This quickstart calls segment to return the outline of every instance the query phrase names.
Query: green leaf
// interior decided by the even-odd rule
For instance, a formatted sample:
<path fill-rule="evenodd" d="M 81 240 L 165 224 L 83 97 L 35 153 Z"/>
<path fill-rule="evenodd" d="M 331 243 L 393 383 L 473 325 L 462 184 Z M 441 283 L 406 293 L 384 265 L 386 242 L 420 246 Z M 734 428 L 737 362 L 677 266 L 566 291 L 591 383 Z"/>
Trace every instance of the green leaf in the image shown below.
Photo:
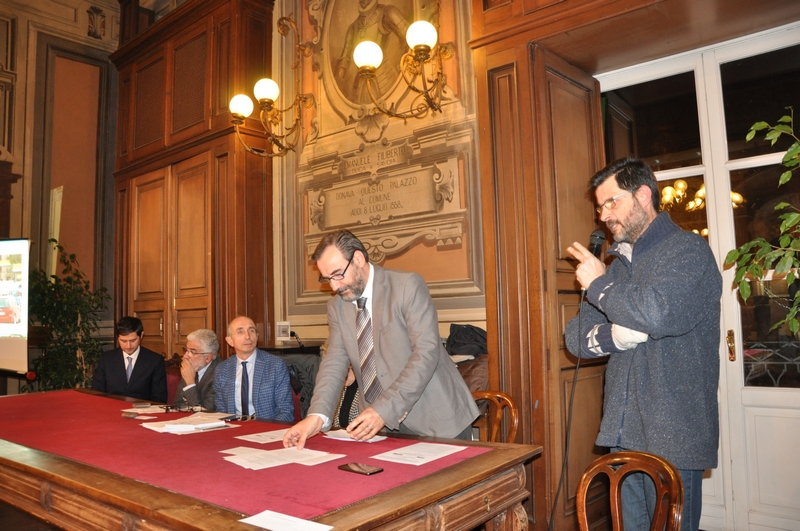
<path fill-rule="evenodd" d="M 746 281 L 741 281 L 738 285 L 739 293 L 745 302 L 749 297 L 751 292 L 750 283 Z"/>
<path fill-rule="evenodd" d="M 788 115 L 784 115 L 777 121 L 780 123 L 791 123 L 792 121 L 792 117 Z"/>
<path fill-rule="evenodd" d="M 780 124 L 773 127 L 773 130 L 788 134 L 793 134 L 793 129 L 786 125 Z"/>
<path fill-rule="evenodd" d="M 789 251 L 780 260 L 775 268 L 775 274 L 782 275 L 788 271 L 793 264 L 794 260 L 793 261 L 794 253 Z"/>
<path fill-rule="evenodd" d="M 780 186 L 786 183 L 790 180 L 792 176 L 792 172 L 790 171 L 786 171 L 781 174 L 781 175 L 779 179 L 779 186 Z"/>
<path fill-rule="evenodd" d="M 734 249 L 730 251 L 729 251 L 726 257 L 725 261 L 725 265 L 730 265 L 734 263 L 737 259 L 739 256 L 739 251 L 738 249 Z"/>
<path fill-rule="evenodd" d="M 793 334 L 797 334 L 797 333 L 800 328 L 800 324 L 796 318 L 793 318 L 788 320 L 788 322 L 789 328 L 792 333 Z"/>
<path fill-rule="evenodd" d="M 750 130 L 755 131 L 759 131 L 770 127 L 768 123 L 763 121 L 760 121 L 755 123 L 751 126 Z"/>
<path fill-rule="evenodd" d="M 783 220 L 781 224 L 781 233 L 785 233 L 792 227 L 796 225 L 800 220 L 800 213 L 795 212 L 791 213 L 784 214 L 780 216 Z"/>
<path fill-rule="evenodd" d="M 786 202 L 779 202 L 774 208 L 774 210 L 781 210 L 792 206 L 788 203 Z"/>

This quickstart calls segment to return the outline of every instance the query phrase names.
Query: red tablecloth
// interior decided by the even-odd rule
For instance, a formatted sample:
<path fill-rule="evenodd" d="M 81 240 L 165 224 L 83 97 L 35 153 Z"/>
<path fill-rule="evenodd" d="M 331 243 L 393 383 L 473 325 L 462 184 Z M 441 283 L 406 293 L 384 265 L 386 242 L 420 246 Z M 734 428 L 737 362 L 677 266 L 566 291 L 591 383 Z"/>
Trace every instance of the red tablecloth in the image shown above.
<path fill-rule="evenodd" d="M 0 438 L 29 447 L 59 455 L 249 515 L 268 509 L 306 519 L 314 518 L 422 477 L 490 450 L 471 446 L 452 455 L 422 466 L 404 465 L 370 459 L 375 455 L 415 443 L 407 440 L 390 438 L 378 443 L 359 443 L 334 440 L 318 436 L 308 441 L 307 448 L 347 455 L 343 458 L 312 467 L 290 464 L 258 471 L 248 470 L 224 460 L 220 451 L 239 446 L 245 446 L 268 450 L 282 448 L 281 443 L 258 444 L 240 440 L 236 436 L 286 428 L 286 426 L 261 422 L 245 422 L 238 428 L 187 435 L 162 434 L 142 427 L 141 421 L 123 418 L 120 412 L 132 404 L 74 391 L 58 391 L 0 398 Z M 365 476 L 338 470 L 338 465 L 354 461 L 383 467 L 385 472 L 372 476 Z M 178 418 L 182 413 L 159 414 L 157 421 Z"/>

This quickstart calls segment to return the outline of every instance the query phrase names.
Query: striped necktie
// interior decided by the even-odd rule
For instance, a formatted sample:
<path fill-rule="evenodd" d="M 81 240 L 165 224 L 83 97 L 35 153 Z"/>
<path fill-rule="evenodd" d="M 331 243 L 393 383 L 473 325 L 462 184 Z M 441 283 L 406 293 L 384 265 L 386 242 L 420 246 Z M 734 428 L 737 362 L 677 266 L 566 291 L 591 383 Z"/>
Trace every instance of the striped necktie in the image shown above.
<path fill-rule="evenodd" d="M 369 312 L 366 307 L 366 298 L 362 297 L 357 300 L 358 311 L 356 323 L 360 364 L 362 379 L 365 391 L 364 396 L 367 402 L 372 403 L 382 391 L 380 383 L 377 378 L 376 360 L 374 353 L 374 345 L 372 323 Z"/>
<path fill-rule="evenodd" d="M 127 356 L 126 378 L 128 382 L 129 382 L 132 372 L 133 367 L 132 360 L 133 360 L 132 356 Z"/>

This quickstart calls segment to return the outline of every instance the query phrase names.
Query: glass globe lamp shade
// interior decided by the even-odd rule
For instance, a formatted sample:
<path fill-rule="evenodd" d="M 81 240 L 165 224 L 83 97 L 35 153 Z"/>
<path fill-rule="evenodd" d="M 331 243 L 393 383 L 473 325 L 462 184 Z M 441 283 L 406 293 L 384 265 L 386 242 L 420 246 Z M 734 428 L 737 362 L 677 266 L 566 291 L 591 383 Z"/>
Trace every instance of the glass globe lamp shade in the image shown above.
<path fill-rule="evenodd" d="M 256 83 L 254 87 L 254 94 L 257 100 L 260 101 L 266 99 L 275 102 L 279 96 L 280 90 L 276 82 L 269 78 L 263 78 Z"/>
<path fill-rule="evenodd" d="M 355 63 L 358 68 L 365 67 L 378 68 L 382 61 L 383 55 L 381 48 L 374 42 L 370 41 L 363 41 L 356 46 L 353 53 L 353 58 Z"/>
<path fill-rule="evenodd" d="M 229 104 L 229 108 L 232 114 L 241 116 L 246 118 L 252 114 L 254 107 L 252 100 L 246 95 L 241 94 L 233 96 Z"/>
<path fill-rule="evenodd" d="M 409 46 L 412 49 L 419 45 L 425 45 L 432 49 L 436 45 L 438 37 L 435 27 L 430 23 L 426 21 L 416 21 L 407 29 L 406 39 Z"/>

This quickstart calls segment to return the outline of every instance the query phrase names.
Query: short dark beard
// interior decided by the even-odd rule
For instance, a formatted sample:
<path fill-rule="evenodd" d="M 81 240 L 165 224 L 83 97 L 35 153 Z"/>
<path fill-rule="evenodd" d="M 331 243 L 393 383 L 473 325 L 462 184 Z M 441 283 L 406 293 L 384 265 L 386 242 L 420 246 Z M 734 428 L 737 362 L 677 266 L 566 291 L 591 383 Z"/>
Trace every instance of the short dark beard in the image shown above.
<path fill-rule="evenodd" d="M 353 274 L 354 278 L 351 284 L 341 286 L 337 291 L 337 293 L 345 302 L 353 302 L 362 296 L 366 286 L 366 281 L 361 273 L 360 269 L 354 269 Z M 350 291 L 351 295 L 345 296 L 342 291 Z"/>
<path fill-rule="evenodd" d="M 633 207 L 629 219 L 625 221 L 629 224 L 624 226 L 625 230 L 618 236 L 620 237 L 615 236 L 615 241 L 632 244 L 639 238 L 649 225 L 649 220 L 646 212 L 634 197 Z"/>

